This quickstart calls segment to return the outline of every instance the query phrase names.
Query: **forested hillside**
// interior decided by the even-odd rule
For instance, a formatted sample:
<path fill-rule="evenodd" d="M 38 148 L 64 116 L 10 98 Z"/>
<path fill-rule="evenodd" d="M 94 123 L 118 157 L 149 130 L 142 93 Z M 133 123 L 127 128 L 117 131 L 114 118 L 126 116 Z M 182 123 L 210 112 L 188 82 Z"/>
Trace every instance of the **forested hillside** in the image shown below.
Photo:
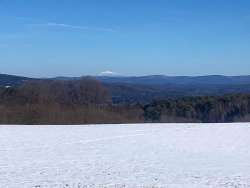
<path fill-rule="evenodd" d="M 174 100 L 168 100 L 156 101 L 148 105 L 144 105 L 145 120 L 151 122 L 206 122 L 204 123 L 213 122 L 217 123 L 220 122 L 249 121 L 250 121 L 250 94 L 237 94 L 233 95 L 218 96 L 196 97 L 188 97 L 180 99 Z"/>
<path fill-rule="evenodd" d="M 0 124 L 80 124 L 103 123 L 127 123 L 150 122 L 223 122 L 246 121 L 250 121 L 250 94 L 234 94 L 219 96 L 176 97 L 170 98 L 161 94 L 161 90 L 154 88 L 148 88 L 149 93 L 153 90 L 158 92 L 162 99 L 160 100 L 151 95 L 145 94 L 143 89 L 135 86 L 136 94 L 132 96 L 129 93 L 134 89 L 127 90 L 128 94 L 124 93 L 124 88 L 120 88 L 120 93 L 129 96 L 134 97 L 145 97 L 147 101 L 152 101 L 154 102 L 140 103 L 140 99 L 132 101 L 128 100 L 121 103 L 116 102 L 110 93 L 110 89 L 98 81 L 90 77 L 84 77 L 80 79 L 64 80 L 31 80 L 17 86 L 0 88 Z"/>
<path fill-rule="evenodd" d="M 227 94 L 250 93 L 250 76 L 221 76 L 217 75 L 205 76 L 170 76 L 156 75 L 154 76 L 123 77 L 96 76 L 91 78 L 100 82 L 108 91 L 112 100 L 116 104 L 135 104 L 140 103 L 144 105 L 150 103 L 155 100 L 170 99 L 176 99 L 185 97 L 190 96 L 221 96 Z M 61 77 L 38 79 L 33 79 L 24 77 L 0 74 L 0 86 L 7 87 L 11 86 L 15 87 L 24 84 L 29 81 L 41 80 L 46 81 L 50 80 L 59 81 L 78 81 L 82 78 L 78 77 Z"/>
<path fill-rule="evenodd" d="M 142 122 L 135 106 L 131 107 L 128 105 L 120 107 L 121 106 L 113 106 L 108 90 L 97 81 L 91 78 L 84 78 L 77 80 L 49 80 L 31 81 L 16 87 L 4 87 L 0 88 L 0 123 L 5 124 L 75 124 L 98 123 L 111 123 L 134 122 Z"/>

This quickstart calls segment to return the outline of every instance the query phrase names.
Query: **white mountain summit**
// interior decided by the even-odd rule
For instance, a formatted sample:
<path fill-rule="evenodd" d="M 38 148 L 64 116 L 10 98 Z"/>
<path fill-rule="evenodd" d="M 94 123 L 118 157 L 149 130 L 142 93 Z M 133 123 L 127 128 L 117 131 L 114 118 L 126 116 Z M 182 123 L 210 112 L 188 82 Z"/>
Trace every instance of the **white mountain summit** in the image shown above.
<path fill-rule="evenodd" d="M 121 76 L 117 73 L 109 70 L 105 71 L 104 71 L 99 74 L 101 76 L 112 76 L 110 77 L 115 76 Z"/>

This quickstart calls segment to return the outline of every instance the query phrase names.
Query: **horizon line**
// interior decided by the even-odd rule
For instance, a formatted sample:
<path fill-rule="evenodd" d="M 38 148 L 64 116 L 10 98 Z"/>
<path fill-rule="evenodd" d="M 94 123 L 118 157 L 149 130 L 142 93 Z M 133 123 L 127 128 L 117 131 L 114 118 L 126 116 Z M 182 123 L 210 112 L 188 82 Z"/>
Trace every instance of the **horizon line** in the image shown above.
<path fill-rule="evenodd" d="M 38 79 L 46 79 L 61 78 L 59 77 L 66 78 L 73 78 L 88 77 L 111 77 L 115 78 L 124 77 L 148 77 L 152 76 L 173 77 L 210 77 L 214 76 L 229 77 L 243 77 L 250 76 L 250 74 L 229 75 L 223 74 L 210 74 L 192 75 L 176 75 L 158 74 L 153 74 L 135 75 L 110 75 L 90 74 L 86 74 L 75 76 L 66 76 L 62 75 L 56 76 L 40 76 L 42 77 L 36 76 L 30 76 L 18 74 L 12 74 L 4 73 L 0 73 L 0 75 L 12 76 L 29 78 Z"/>

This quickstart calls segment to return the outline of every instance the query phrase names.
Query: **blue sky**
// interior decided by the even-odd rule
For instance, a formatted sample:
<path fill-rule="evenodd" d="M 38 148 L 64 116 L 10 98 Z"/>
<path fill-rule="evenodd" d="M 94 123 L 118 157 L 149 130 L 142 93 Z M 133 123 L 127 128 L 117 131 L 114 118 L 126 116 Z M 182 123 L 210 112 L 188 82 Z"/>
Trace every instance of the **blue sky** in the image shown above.
<path fill-rule="evenodd" d="M 124 75 L 141 75 L 154 74 L 177 75 L 206 75 L 210 74 L 241 75 L 250 74 L 250 0 L 244 0 L 110 0 L 0 0 L 0 73 L 4 73 L 38 77 L 65 76 L 95 75 L 108 70 Z"/>

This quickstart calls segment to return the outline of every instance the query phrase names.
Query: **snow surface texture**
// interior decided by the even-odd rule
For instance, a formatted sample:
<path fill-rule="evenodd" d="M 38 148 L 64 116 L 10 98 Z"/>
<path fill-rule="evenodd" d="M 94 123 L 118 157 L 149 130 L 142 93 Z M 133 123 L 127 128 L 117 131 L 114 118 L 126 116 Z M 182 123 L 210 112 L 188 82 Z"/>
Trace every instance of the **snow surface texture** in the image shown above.
<path fill-rule="evenodd" d="M 250 123 L 241 124 L 237 123 L 234 124 L 147 124 L 125 125 L 98 125 L 76 126 L 0 126 L 0 188 L 77 188 L 100 187 L 136 187 L 197 188 L 232 187 L 237 188 L 250 187 Z"/>

